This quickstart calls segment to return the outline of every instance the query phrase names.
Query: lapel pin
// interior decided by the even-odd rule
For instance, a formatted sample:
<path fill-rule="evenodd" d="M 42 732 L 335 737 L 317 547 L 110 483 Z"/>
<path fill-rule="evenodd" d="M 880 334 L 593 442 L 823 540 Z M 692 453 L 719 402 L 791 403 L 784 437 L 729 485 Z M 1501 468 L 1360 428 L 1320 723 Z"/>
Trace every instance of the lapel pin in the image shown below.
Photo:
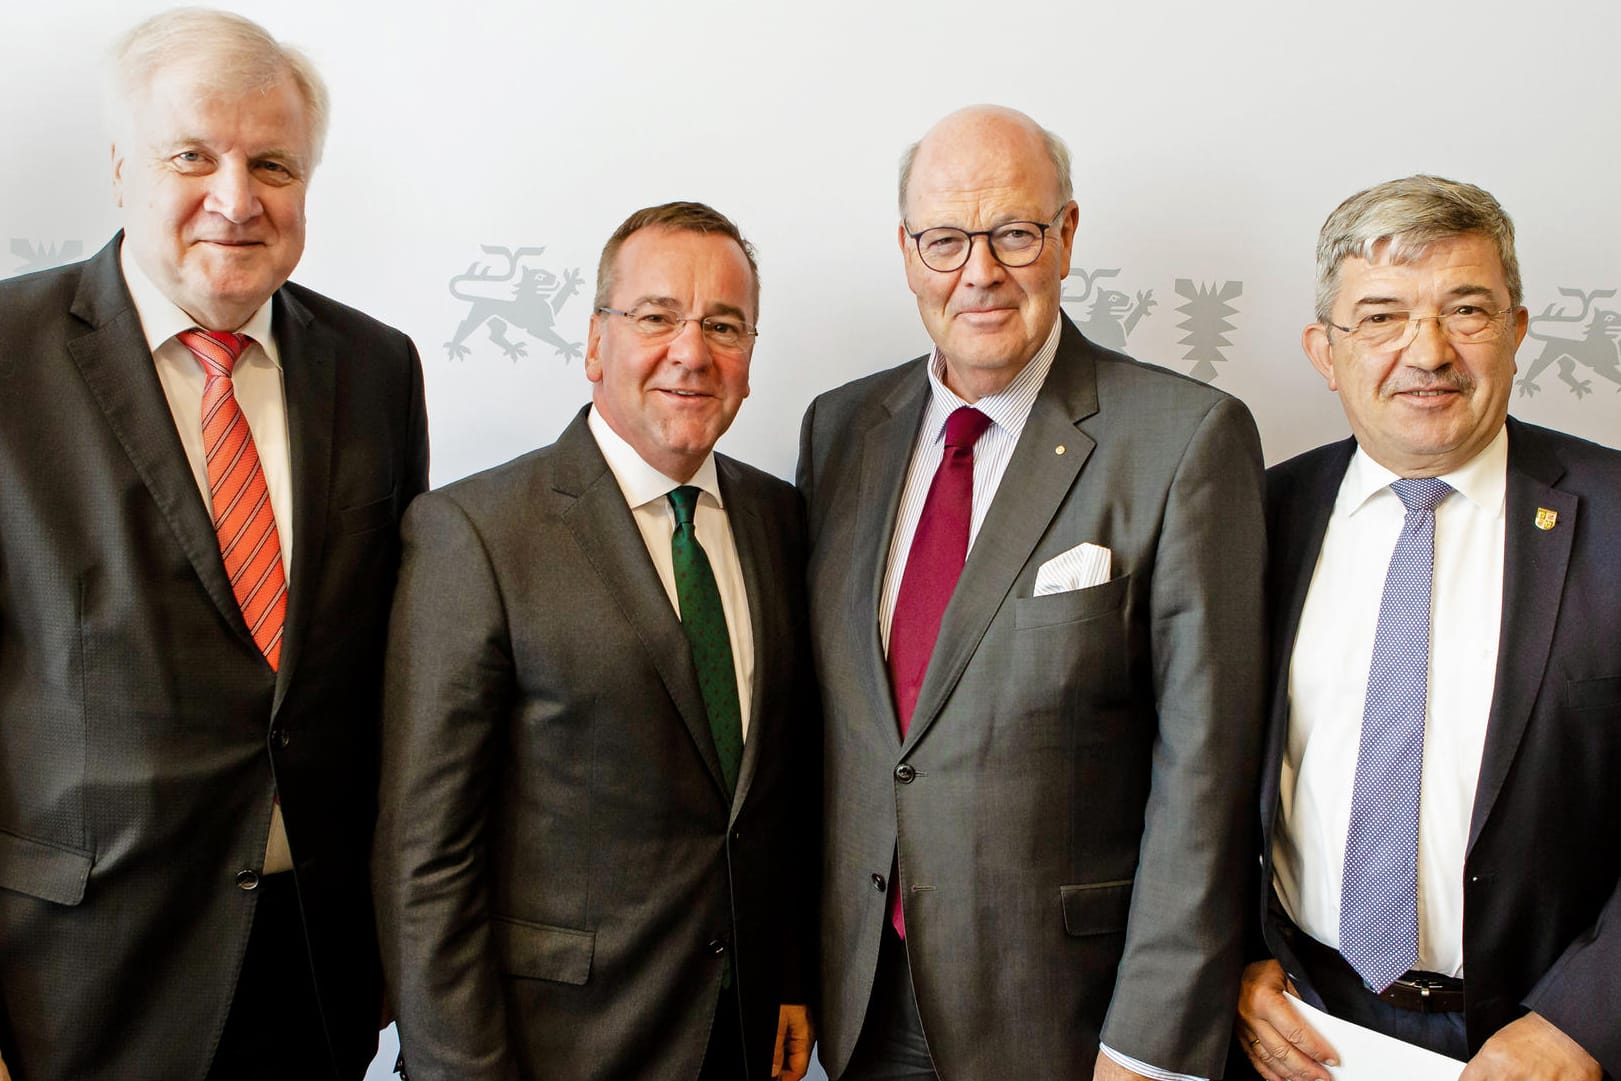
<path fill-rule="evenodd" d="M 1055 447 L 1055 454 L 1060 455 L 1065 454 L 1067 449 L 1065 445 L 1060 444 Z"/>
<path fill-rule="evenodd" d="M 1552 530 L 1556 526 L 1558 516 L 1556 511 L 1545 507 L 1539 507 L 1535 514 L 1535 527 L 1544 531 Z"/>

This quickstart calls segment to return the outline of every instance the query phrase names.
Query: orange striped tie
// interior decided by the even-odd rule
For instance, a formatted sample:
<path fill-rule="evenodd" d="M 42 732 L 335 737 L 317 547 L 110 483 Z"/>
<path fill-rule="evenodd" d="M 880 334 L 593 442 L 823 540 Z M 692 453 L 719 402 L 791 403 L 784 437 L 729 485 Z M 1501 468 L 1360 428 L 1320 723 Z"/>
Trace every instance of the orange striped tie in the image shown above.
<path fill-rule="evenodd" d="M 285 616 L 287 588 L 276 526 L 264 476 L 248 423 L 235 398 L 231 371 L 251 339 L 230 333 L 190 329 L 176 337 L 196 358 L 207 375 L 201 410 L 203 439 L 214 522 L 226 571 L 250 632 L 273 671 L 278 666 Z"/>

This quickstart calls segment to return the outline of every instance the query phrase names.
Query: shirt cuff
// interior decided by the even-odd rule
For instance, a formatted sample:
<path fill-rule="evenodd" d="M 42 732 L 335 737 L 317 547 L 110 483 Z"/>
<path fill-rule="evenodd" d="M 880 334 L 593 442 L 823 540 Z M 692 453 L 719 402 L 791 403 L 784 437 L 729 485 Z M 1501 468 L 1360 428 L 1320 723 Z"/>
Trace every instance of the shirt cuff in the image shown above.
<path fill-rule="evenodd" d="M 1116 1051 L 1105 1044 L 1100 1044 L 1100 1050 L 1118 1065 L 1141 1075 L 1161 1081 L 1207 1081 L 1207 1079 L 1191 1075 L 1177 1073 L 1161 1069 L 1135 1059 Z"/>

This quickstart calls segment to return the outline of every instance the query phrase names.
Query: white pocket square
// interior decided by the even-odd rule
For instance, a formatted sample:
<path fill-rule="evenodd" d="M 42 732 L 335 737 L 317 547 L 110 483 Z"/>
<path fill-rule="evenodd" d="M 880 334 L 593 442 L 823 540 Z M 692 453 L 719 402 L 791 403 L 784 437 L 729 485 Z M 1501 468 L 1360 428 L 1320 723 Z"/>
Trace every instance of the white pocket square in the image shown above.
<path fill-rule="evenodd" d="M 1112 555 L 1109 548 L 1089 543 L 1082 543 L 1048 560 L 1039 567 L 1033 595 L 1039 596 L 1077 590 L 1102 584 L 1110 580 Z"/>

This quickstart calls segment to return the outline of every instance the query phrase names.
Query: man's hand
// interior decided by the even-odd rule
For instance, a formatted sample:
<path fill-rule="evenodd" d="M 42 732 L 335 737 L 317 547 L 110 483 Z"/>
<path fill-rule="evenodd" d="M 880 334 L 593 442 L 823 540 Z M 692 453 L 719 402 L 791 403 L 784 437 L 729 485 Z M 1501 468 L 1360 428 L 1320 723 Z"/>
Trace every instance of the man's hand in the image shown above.
<path fill-rule="evenodd" d="M 808 1071 L 814 1033 L 807 1007 L 803 1005 L 781 1004 L 779 1011 L 779 1018 L 772 1065 L 772 1077 L 785 1081 L 800 1081 Z"/>
<path fill-rule="evenodd" d="M 1273 959 L 1247 965 L 1241 983 L 1235 1032 L 1248 1058 L 1259 1074 L 1268 1081 L 1330 1081 L 1330 1075 L 1324 1066 L 1338 1066 L 1337 1053 L 1306 1022 L 1284 996 L 1295 991 L 1279 963 Z"/>
<path fill-rule="evenodd" d="M 0 1081 L 11 1081 L 11 1077 L 2 1057 L 0 1060 Z"/>
<path fill-rule="evenodd" d="M 1134 1072 L 1119 1064 L 1100 1049 L 1098 1053 L 1094 1069 L 1093 1081 L 1153 1081 L 1143 1075 Z"/>
<path fill-rule="evenodd" d="M 1460 1076 L 1459 1081 L 1599 1081 L 1602 1075 L 1600 1064 L 1572 1039 L 1545 1018 L 1533 1012 L 1503 1027 L 1488 1039 Z"/>

